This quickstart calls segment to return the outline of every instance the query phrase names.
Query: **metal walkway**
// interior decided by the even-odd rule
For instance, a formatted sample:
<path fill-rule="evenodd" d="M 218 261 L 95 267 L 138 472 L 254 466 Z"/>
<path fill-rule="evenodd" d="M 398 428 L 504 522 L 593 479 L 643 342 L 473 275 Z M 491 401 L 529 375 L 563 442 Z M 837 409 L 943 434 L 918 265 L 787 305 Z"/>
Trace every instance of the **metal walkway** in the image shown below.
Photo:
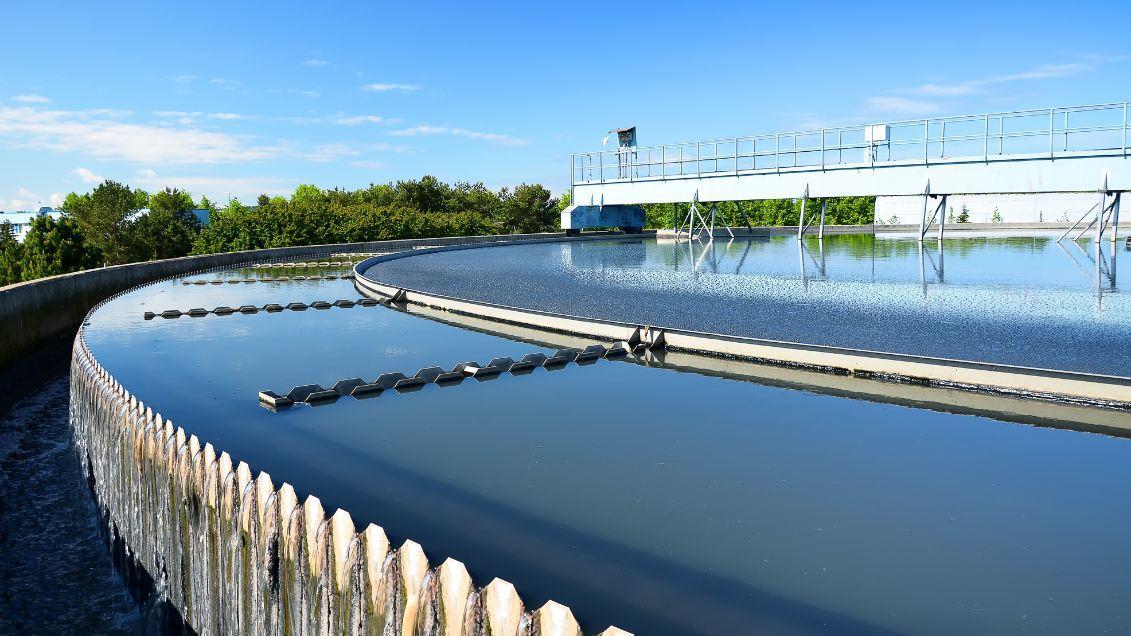
<path fill-rule="evenodd" d="M 572 203 L 582 205 L 623 205 L 690 201 L 697 195 L 700 202 L 802 197 L 807 187 L 811 198 L 869 195 L 923 195 L 929 182 L 932 195 L 1070 192 L 1095 192 L 1106 186 L 1108 193 L 1131 190 L 1131 159 L 1128 152 L 1128 102 L 1116 103 L 913 120 L 642 147 L 621 147 L 613 151 L 573 154 L 570 161 Z"/>

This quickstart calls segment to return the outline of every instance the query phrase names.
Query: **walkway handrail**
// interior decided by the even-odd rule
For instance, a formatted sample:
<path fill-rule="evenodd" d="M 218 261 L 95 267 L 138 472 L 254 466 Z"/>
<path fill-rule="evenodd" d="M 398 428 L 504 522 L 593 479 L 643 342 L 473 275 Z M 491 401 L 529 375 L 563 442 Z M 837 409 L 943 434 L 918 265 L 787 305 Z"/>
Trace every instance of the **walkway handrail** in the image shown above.
<path fill-rule="evenodd" d="M 571 185 L 642 180 L 684 179 L 705 176 L 753 174 L 786 170 L 822 170 L 864 166 L 913 165 L 978 160 L 987 162 L 1019 159 L 1091 156 L 1128 156 L 1129 101 L 1111 103 L 893 121 L 636 147 L 571 155 Z"/>

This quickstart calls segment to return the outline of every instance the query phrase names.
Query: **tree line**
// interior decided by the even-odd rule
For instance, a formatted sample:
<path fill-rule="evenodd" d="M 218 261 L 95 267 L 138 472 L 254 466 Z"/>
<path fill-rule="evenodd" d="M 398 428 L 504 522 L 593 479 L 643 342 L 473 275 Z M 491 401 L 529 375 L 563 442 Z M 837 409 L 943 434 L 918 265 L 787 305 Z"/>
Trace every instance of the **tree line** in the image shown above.
<path fill-rule="evenodd" d="M 429 175 L 417 180 L 404 180 L 356 190 L 323 190 L 311 185 L 300 185 L 290 197 L 260 195 L 253 206 L 234 199 L 222 209 L 204 197 L 196 202 L 186 191 L 170 188 L 153 194 L 108 180 L 84 194 L 72 193 L 64 199 L 61 218 L 35 217 L 22 244 L 16 241 L 10 224 L 0 223 L 0 285 L 102 266 L 209 253 L 301 245 L 505 233 L 529 233 L 557 230 L 559 201 L 542 185 L 528 184 L 494 191 L 479 183 L 445 183 Z M 192 210 L 209 209 L 209 223 L 203 226 Z"/>
<path fill-rule="evenodd" d="M 61 218 L 35 217 L 23 243 L 16 242 L 11 226 L 0 222 L 0 285 L 108 265 L 211 253 L 304 245 L 437 237 L 555 231 L 560 228 L 559 212 L 569 205 L 569 194 L 556 199 L 546 187 L 533 183 L 494 191 L 479 183 L 445 183 L 430 175 L 417 180 L 404 180 L 352 190 L 301 185 L 288 197 L 260 195 L 253 206 L 234 199 L 222 208 L 203 197 L 197 201 L 186 191 L 170 188 L 151 194 L 108 179 L 88 193 L 71 193 L 64 199 Z M 796 225 L 800 210 L 800 200 L 718 202 L 716 219 L 733 227 Z M 844 197 L 827 200 L 826 219 L 827 224 L 872 224 L 876 197 Z M 686 215 L 689 203 L 645 205 L 647 229 L 674 228 Z M 815 220 L 822 202 L 810 200 L 806 215 Z M 209 209 L 209 223 L 202 226 L 193 209 Z M 705 216 L 712 204 L 699 204 Z"/>

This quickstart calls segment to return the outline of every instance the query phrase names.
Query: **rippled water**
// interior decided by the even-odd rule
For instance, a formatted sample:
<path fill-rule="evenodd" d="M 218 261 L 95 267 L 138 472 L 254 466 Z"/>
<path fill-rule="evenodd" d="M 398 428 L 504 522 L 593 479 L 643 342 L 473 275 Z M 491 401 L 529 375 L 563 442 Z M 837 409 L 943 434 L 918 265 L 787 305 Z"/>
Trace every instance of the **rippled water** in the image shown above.
<path fill-rule="evenodd" d="M 416 256 L 375 265 L 369 276 L 399 286 L 501 304 L 568 314 L 762 338 L 1127 376 L 1131 369 L 1126 357 L 1112 353 L 1131 348 L 1131 297 L 1117 273 L 1117 262 L 1125 247 L 1104 242 L 1097 262 L 1093 243 L 1056 243 L 1051 236 L 1005 237 L 966 237 L 947 239 L 941 249 L 931 240 L 921 248 L 913 238 L 875 238 L 870 235 L 838 235 L 798 242 L 794 237 L 717 240 L 709 244 L 638 239 L 505 246 Z"/>
<path fill-rule="evenodd" d="M 172 281 L 132 292 L 103 307 L 91 319 L 87 339 L 93 354 L 133 393 L 200 438 L 303 492 L 317 493 L 328 509 L 346 507 L 358 523 L 379 522 L 395 541 L 418 540 L 434 564 L 450 555 L 466 563 L 479 584 L 498 576 L 513 582 L 531 608 L 550 598 L 569 605 L 589 632 L 614 624 L 637 633 L 1048 633 L 1120 631 L 1130 618 L 1124 598 L 1131 593 L 1131 552 L 1120 548 L 1131 521 L 1131 441 L 1106 436 L 1043 428 L 610 361 L 443 387 L 271 413 L 258 405 L 257 391 L 399 372 L 546 349 L 487 334 L 467 331 L 382 307 L 144 321 L 143 311 L 358 298 L 350 283 L 341 280 L 188 286 Z M 657 265 L 673 248 L 649 242 L 606 243 L 578 252 L 555 244 L 533 254 L 506 256 L 493 282 L 464 271 L 465 280 L 480 281 L 461 295 L 517 294 L 539 280 L 544 287 L 530 299 L 553 299 L 553 276 L 628 281 L 632 270 L 695 281 L 687 271 Z M 460 253 L 467 263 L 508 253 L 493 248 Z M 863 276 L 865 262 L 843 255 L 843 267 Z M 982 275 L 1023 278 L 1022 269 L 998 268 Z M 616 267 L 582 259 L 612 253 Z M 770 251 L 797 248 L 793 240 L 757 248 Z M 635 270 L 622 264 L 629 252 L 641 255 Z M 1049 275 L 1049 289 L 1074 284 Z M 524 270 L 547 276 L 523 279 Z"/>

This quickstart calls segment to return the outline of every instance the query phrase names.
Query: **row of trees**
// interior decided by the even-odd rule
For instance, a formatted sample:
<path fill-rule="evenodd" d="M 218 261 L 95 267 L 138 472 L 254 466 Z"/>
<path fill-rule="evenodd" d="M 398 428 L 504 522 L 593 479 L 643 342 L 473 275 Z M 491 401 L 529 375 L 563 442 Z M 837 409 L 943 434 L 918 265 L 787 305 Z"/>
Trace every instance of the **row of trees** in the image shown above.
<path fill-rule="evenodd" d="M 800 217 L 801 199 L 772 199 L 768 200 L 720 202 L 716 204 L 700 203 L 699 208 L 706 218 L 712 207 L 716 205 L 716 219 L 719 224 L 724 223 L 732 227 L 764 227 L 796 225 Z M 825 223 L 832 225 L 872 225 L 875 208 L 875 196 L 862 197 L 843 197 L 825 199 Z M 682 222 L 690 207 L 689 203 L 655 204 L 645 206 L 647 229 L 674 228 Z M 808 200 L 806 204 L 806 218 L 815 222 L 821 210 L 822 200 Z"/>
<path fill-rule="evenodd" d="M 67 195 L 60 220 L 44 217 L 35 219 L 23 244 L 16 242 L 8 225 L 0 223 L 0 285 L 100 266 L 208 253 L 301 245 L 447 236 L 554 231 L 559 228 L 559 212 L 569 204 L 568 194 L 558 200 L 543 185 L 524 185 L 492 191 L 480 183 L 444 183 L 430 175 L 417 180 L 405 180 L 354 190 L 323 190 L 311 185 L 300 185 L 290 197 L 260 195 L 253 206 L 234 200 L 221 209 L 204 197 L 195 202 L 189 193 L 171 188 L 152 194 L 110 180 L 88 193 Z M 795 225 L 800 212 L 800 200 L 719 202 L 716 218 L 732 227 Z M 826 224 L 872 224 L 875 197 L 847 197 L 827 200 Z M 684 218 L 689 204 L 645 205 L 647 228 L 673 228 Z M 202 227 L 193 208 L 209 209 L 209 223 Z M 819 214 L 820 201 L 809 201 L 808 213 Z"/>
<path fill-rule="evenodd" d="M 526 185 L 493 191 L 478 183 L 445 184 L 430 175 L 418 180 L 407 180 L 355 190 L 323 190 L 311 185 L 300 185 L 290 197 L 260 195 L 254 206 L 234 200 L 221 209 L 204 197 L 196 203 L 189 193 L 174 188 L 151 194 L 108 180 L 87 193 L 66 196 L 61 219 L 35 218 L 23 243 L 16 242 L 10 224 L 0 224 L 0 285 L 101 266 L 216 252 L 312 244 L 499 233 L 551 231 L 558 228 L 558 200 L 542 185 Z M 210 224 L 202 226 L 193 209 L 209 209 Z"/>

